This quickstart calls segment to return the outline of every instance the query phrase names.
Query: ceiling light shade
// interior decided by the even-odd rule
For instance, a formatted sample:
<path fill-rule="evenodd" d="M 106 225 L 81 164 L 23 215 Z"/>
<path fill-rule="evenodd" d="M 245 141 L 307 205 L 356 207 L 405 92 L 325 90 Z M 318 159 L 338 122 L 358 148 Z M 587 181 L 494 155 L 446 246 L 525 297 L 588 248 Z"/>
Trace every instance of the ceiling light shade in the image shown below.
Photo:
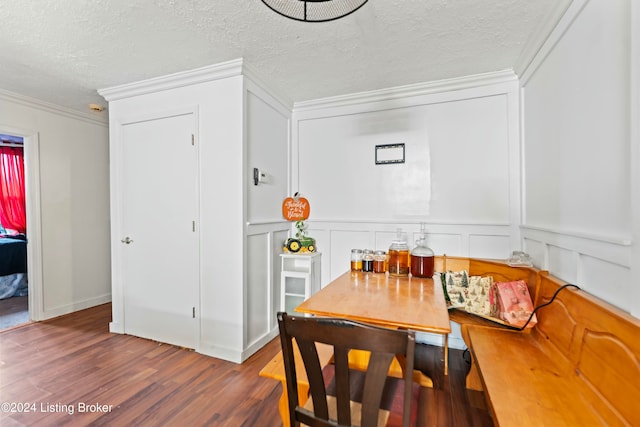
<path fill-rule="evenodd" d="M 307 22 L 325 22 L 339 19 L 352 13 L 364 5 L 369 0 L 268 0 L 262 0 L 262 2 L 274 11 L 281 15 L 291 19 Z"/>

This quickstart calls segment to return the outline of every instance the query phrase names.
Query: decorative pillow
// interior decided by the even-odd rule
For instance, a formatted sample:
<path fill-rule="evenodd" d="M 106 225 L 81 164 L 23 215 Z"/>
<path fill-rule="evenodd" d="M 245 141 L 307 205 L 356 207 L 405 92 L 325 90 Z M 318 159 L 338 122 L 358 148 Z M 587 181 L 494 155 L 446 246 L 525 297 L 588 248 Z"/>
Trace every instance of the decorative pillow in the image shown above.
<path fill-rule="evenodd" d="M 534 308 L 526 282 L 522 280 L 509 282 L 496 282 L 494 287 L 495 291 L 495 296 L 499 309 L 499 318 L 512 325 L 519 327 L 523 327 L 531 315 Z M 538 322 L 534 314 L 527 327 L 532 327 Z"/>
<path fill-rule="evenodd" d="M 493 277 L 491 276 L 484 277 L 476 276 L 471 276 L 469 279 L 469 284 L 466 296 L 464 309 L 468 312 L 478 314 L 484 316 L 491 316 L 491 306 L 489 297 L 491 289 L 493 285 Z"/>
<path fill-rule="evenodd" d="M 450 301 L 450 306 L 457 308 L 464 308 L 466 299 L 465 294 L 469 284 L 468 273 L 465 269 L 458 272 L 448 271 L 444 273 L 445 283 L 445 289 Z"/>
<path fill-rule="evenodd" d="M 479 314 L 485 316 L 491 315 L 491 306 L 489 297 L 491 289 L 493 285 L 493 278 L 490 276 L 483 277 L 479 276 L 469 276 L 466 270 L 456 272 L 449 271 L 445 273 L 445 291 L 448 296 L 451 307 L 459 308 L 471 313 Z"/>

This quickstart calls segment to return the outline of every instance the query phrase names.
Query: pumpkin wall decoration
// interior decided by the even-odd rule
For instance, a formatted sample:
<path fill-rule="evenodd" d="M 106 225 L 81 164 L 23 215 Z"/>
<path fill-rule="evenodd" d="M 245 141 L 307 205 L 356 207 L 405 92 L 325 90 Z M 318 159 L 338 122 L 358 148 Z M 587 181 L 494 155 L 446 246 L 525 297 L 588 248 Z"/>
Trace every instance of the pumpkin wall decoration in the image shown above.
<path fill-rule="evenodd" d="M 282 208 L 283 217 L 289 221 L 299 221 L 308 219 L 310 212 L 310 206 L 308 201 L 306 198 L 298 196 L 297 194 L 293 197 L 288 197 L 283 201 Z"/>
<path fill-rule="evenodd" d="M 282 206 L 282 213 L 284 218 L 289 221 L 295 221 L 296 232 L 295 236 L 286 240 L 283 247 L 284 252 L 297 253 L 301 253 L 316 252 L 315 239 L 306 235 L 306 225 L 303 221 L 309 218 L 310 210 L 310 205 L 307 199 L 297 193 L 292 197 L 288 197 L 284 199 Z"/>

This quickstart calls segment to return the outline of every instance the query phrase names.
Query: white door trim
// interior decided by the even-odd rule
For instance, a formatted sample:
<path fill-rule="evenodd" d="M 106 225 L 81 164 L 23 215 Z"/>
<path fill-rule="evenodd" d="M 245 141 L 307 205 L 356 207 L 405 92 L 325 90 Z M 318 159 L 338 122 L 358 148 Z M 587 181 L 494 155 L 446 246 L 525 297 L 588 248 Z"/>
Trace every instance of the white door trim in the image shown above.
<path fill-rule="evenodd" d="M 28 237 L 27 254 L 28 293 L 29 311 L 29 319 L 33 321 L 45 320 L 43 302 L 44 288 L 42 268 L 42 245 L 41 212 L 39 137 L 38 132 L 4 125 L 0 125 L 0 133 L 24 137 L 24 155 L 26 198 L 27 230 Z"/>

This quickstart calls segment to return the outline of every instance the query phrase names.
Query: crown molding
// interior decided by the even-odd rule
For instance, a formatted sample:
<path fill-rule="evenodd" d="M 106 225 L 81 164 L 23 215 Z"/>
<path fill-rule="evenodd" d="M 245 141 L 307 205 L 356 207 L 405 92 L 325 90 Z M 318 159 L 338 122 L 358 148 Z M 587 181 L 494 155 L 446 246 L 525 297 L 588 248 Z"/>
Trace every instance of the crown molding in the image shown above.
<path fill-rule="evenodd" d="M 4 89 L 0 89 L 0 100 L 3 100 L 14 103 L 37 109 L 51 113 L 95 124 L 106 126 L 108 122 L 108 115 L 104 113 L 87 113 L 54 104 L 24 95 L 12 92 Z"/>
<path fill-rule="evenodd" d="M 105 98 L 109 102 L 117 100 L 156 92 L 160 91 L 173 89 L 242 75 L 243 67 L 243 58 L 238 58 L 230 61 L 158 77 L 98 90 L 98 93 Z"/>
<path fill-rule="evenodd" d="M 590 0 L 574 0 L 565 8 L 561 7 L 557 5 L 550 14 L 548 23 L 542 26 L 534 41 L 530 42 L 517 61 L 515 70 L 520 79 L 522 87 L 526 86 L 529 79 L 534 75 L 538 68 L 547 57 L 554 49 L 557 43 L 559 42 Z"/>
<path fill-rule="evenodd" d="M 294 103 L 294 112 L 298 113 L 304 111 L 348 106 L 366 103 L 392 100 L 415 96 L 420 96 L 473 88 L 517 81 L 517 76 L 512 69 L 479 74 L 400 86 L 365 92 L 361 92 Z"/>
<path fill-rule="evenodd" d="M 242 73 L 257 86 L 266 93 L 273 98 L 283 106 L 290 113 L 293 107 L 293 101 L 283 92 L 273 88 L 274 87 L 267 85 L 258 72 L 256 72 L 254 68 L 246 63 L 243 63 Z"/>
<path fill-rule="evenodd" d="M 521 76 L 532 62 L 540 50 L 554 30 L 571 4 L 564 4 L 561 2 L 556 2 L 541 21 L 536 30 L 529 38 L 515 63 L 514 70 L 518 76 Z"/>

